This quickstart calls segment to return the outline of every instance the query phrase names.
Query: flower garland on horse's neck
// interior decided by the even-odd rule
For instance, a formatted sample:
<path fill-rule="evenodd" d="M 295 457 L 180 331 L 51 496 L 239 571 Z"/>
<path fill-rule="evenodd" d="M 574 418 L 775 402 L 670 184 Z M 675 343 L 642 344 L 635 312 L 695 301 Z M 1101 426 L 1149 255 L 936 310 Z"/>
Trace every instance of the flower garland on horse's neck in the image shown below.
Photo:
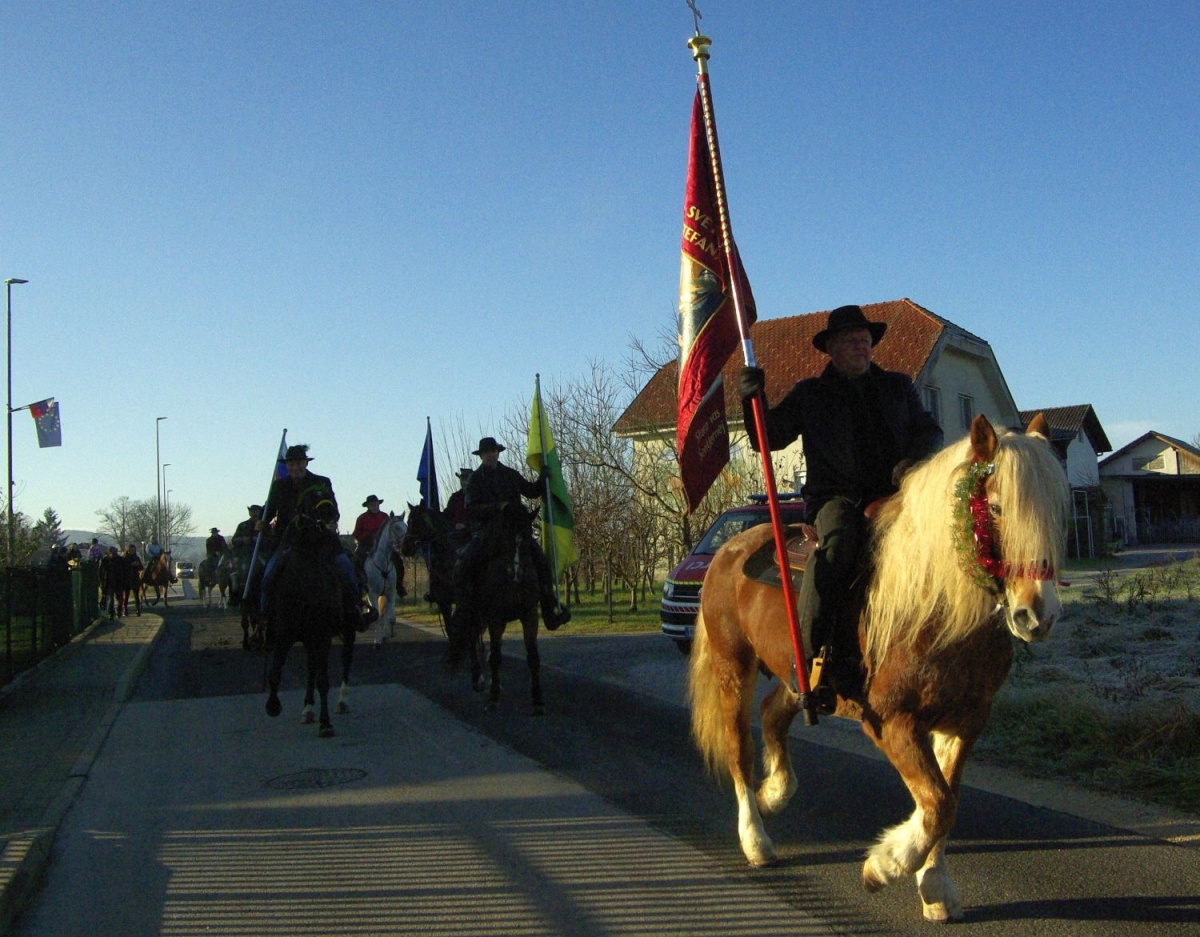
<path fill-rule="evenodd" d="M 990 519 L 985 480 L 995 472 L 995 462 L 972 461 L 956 484 L 954 491 L 955 547 L 964 570 L 980 588 L 993 593 L 1000 593 L 1004 565 L 997 556 L 994 529 Z"/>

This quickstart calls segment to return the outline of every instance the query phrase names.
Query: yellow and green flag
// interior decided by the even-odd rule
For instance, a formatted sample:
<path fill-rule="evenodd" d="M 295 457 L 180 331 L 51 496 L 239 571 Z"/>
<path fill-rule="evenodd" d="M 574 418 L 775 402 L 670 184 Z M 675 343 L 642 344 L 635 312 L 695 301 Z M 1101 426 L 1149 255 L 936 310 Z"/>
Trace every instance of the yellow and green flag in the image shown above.
<path fill-rule="evenodd" d="M 570 500 L 563 477 L 561 464 L 541 400 L 539 379 L 535 387 L 528 438 L 526 461 L 530 468 L 540 473 L 545 465 L 547 472 L 548 496 L 544 497 L 541 519 L 541 542 L 544 550 L 550 560 L 556 584 L 562 569 L 578 560 L 578 555 L 574 542 L 574 524 Z"/>

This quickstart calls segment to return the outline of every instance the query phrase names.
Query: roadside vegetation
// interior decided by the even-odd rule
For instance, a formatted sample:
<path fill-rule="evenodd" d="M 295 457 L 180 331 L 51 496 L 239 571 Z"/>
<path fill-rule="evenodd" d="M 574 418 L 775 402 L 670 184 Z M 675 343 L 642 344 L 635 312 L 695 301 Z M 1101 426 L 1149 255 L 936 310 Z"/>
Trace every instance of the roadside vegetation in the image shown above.
<path fill-rule="evenodd" d="M 1109 568 L 1067 570 L 1065 577 L 1071 584 L 1062 590 L 1066 614 L 1046 643 L 1034 646 L 1017 643 L 1015 664 L 976 750 L 981 759 L 1034 777 L 1057 778 L 1095 790 L 1200 814 L 1200 558 L 1144 570 L 1120 571 Z"/>

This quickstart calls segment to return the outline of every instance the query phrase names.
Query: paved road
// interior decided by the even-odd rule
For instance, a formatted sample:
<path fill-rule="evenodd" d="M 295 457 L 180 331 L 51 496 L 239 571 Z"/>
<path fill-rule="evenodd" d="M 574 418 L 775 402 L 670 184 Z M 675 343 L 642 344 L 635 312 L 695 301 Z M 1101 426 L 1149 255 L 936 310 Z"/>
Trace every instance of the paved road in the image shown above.
<path fill-rule="evenodd" d="M 262 714 L 261 660 L 241 651 L 234 621 L 193 607 L 169 619 L 135 695 L 116 720 L 60 833 L 46 887 L 15 933 L 28 936 L 82 933 L 637 934 L 924 933 L 910 883 L 867 897 L 856 884 L 861 853 L 882 825 L 899 820 L 909 808 L 891 767 L 853 751 L 856 730 L 828 720 L 801 735 L 796 752 L 817 793 L 769 823 L 783 856 L 778 868 L 751 874 L 736 848 L 731 797 L 706 780 L 688 741 L 681 698 L 683 658 L 658 635 L 591 638 L 559 634 L 542 641 L 549 714 L 529 718 L 519 641 L 510 642 L 504 680 L 508 693 L 499 713 L 488 715 L 462 679 L 446 680 L 437 665 L 441 642 L 421 629 L 406 629 L 382 650 L 359 647 L 349 716 L 334 716 L 338 737 L 319 741 L 313 728 L 297 725 L 301 668 L 289 663 L 284 717 L 271 721 Z M 981 934 L 1195 934 L 1200 920 L 1200 852 L 974 787 L 967 791 L 950 854 L 972 931 Z"/>

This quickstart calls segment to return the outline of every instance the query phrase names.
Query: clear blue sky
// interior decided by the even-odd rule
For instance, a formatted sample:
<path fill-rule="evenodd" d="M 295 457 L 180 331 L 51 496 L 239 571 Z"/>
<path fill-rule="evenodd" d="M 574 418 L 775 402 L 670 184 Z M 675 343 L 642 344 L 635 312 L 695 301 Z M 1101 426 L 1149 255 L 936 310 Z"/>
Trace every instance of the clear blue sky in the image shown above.
<path fill-rule="evenodd" d="M 39 451 L 29 415 L 14 414 L 16 508 L 34 518 L 53 506 L 67 528 L 90 529 L 112 499 L 155 497 L 155 417 L 172 500 L 191 504 L 196 528 L 230 530 L 264 496 L 281 430 L 313 447 L 313 470 L 331 476 L 350 524 L 368 492 L 395 508 L 417 496 L 415 473 L 429 415 L 438 437 L 455 421 L 474 438 L 531 395 L 535 371 L 560 384 L 584 374 L 592 358 L 619 365 L 631 335 L 652 341 L 674 314 L 693 63 L 685 44 L 693 24 L 684 0 L 553 2 L 59 2 L 16 0 L 5 4 L 0 133 L 0 276 L 29 279 L 13 289 L 13 405 L 55 396 L 62 406 L 63 447 Z M 823 3 L 700 0 L 735 234 L 764 319 L 905 296 L 989 340 L 1020 408 L 1092 403 L 1115 447 L 1153 429 L 1190 440 L 1200 429 L 1195 387 L 1200 286 L 1200 55 L 1200 5 L 1193 2 Z M 444 493 L 463 454 L 437 451 Z"/>

